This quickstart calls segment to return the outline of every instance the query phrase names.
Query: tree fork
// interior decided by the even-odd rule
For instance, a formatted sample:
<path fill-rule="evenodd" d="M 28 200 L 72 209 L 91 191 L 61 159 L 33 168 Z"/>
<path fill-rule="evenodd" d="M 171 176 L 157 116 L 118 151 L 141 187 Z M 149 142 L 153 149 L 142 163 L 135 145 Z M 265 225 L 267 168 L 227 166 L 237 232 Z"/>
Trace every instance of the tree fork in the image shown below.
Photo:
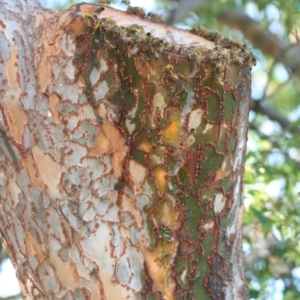
<path fill-rule="evenodd" d="M 246 46 L 198 26 L 190 32 L 179 29 L 142 17 L 140 11 L 134 14 L 96 5 L 81 4 L 64 11 L 43 10 L 33 1 L 22 5 L 16 1 L 0 6 L 1 78 L 0 118 L 1 124 L 0 149 L 0 231 L 17 272 L 24 299 L 247 299 L 247 288 L 244 281 L 242 243 L 243 177 L 248 119 L 250 87 L 250 70 L 256 59 Z"/>

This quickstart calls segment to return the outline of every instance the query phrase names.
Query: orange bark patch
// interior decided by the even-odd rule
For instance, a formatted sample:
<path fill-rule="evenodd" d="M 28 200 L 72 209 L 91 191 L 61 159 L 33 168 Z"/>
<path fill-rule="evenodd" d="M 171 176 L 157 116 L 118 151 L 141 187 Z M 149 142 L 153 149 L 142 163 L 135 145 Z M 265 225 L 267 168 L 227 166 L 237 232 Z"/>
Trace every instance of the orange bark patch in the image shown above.
<path fill-rule="evenodd" d="M 36 168 L 35 168 L 33 160 L 31 155 L 27 155 L 26 157 L 22 159 L 22 166 L 26 167 L 30 176 L 31 180 L 31 183 L 37 187 L 40 191 L 44 189 L 44 185 L 43 184 L 37 176 L 36 172 Z"/>
<path fill-rule="evenodd" d="M 109 141 L 104 134 L 104 132 L 100 130 L 96 138 L 96 145 L 93 147 L 89 149 L 89 154 L 96 155 L 105 154 L 109 152 L 110 148 L 110 143 Z"/>
<path fill-rule="evenodd" d="M 125 139 L 121 134 L 114 124 L 106 119 L 104 119 L 104 122 L 100 132 L 98 134 L 96 138 L 96 144 L 92 149 L 91 147 L 89 153 L 92 154 L 101 154 L 108 153 L 108 152 L 112 153 L 119 150 L 119 151 L 124 150 L 125 143 Z"/>
<path fill-rule="evenodd" d="M 172 277 L 172 270 L 171 268 L 173 259 L 177 251 L 178 242 L 170 243 L 163 242 L 158 245 L 156 249 L 150 250 L 146 247 L 145 239 L 142 237 L 140 240 L 140 245 L 146 261 L 147 267 L 149 274 L 153 281 L 153 291 L 155 292 L 160 291 L 163 295 L 163 299 L 171 300 L 175 299 L 174 297 L 174 293 L 176 285 Z"/>
<path fill-rule="evenodd" d="M 16 207 L 19 201 L 18 196 L 20 192 L 21 194 L 21 190 L 15 181 L 10 179 L 8 183 L 7 189 L 9 193 L 10 197 L 7 197 L 7 200 L 10 202 L 11 206 Z"/>
<path fill-rule="evenodd" d="M 162 130 L 162 138 L 167 142 L 173 142 L 177 143 L 179 140 L 180 124 L 180 120 L 178 119 L 176 119 L 171 121 L 168 127 Z"/>
<path fill-rule="evenodd" d="M 57 187 L 60 181 L 61 172 L 60 165 L 54 161 L 50 155 L 48 154 L 44 154 L 36 144 L 32 149 L 33 157 L 35 161 L 37 164 L 40 176 L 43 182 L 46 186 L 48 186 L 50 192 L 50 196 L 54 197 L 58 195 L 60 193 L 59 192 Z"/>
<path fill-rule="evenodd" d="M 133 191 L 134 189 L 135 194 L 137 194 L 141 192 L 141 187 L 144 182 L 146 177 L 148 173 L 147 169 L 140 164 L 138 163 L 134 160 L 130 160 L 129 165 L 129 169 L 130 179 L 133 186 Z"/>
<path fill-rule="evenodd" d="M 123 161 L 126 156 L 127 153 L 128 152 L 122 149 L 122 150 L 114 152 L 113 155 L 112 159 L 112 163 L 113 173 L 116 178 L 120 178 L 122 176 L 123 170 Z"/>
<path fill-rule="evenodd" d="M 50 95 L 49 99 L 50 109 L 53 115 L 53 119 L 56 124 L 60 123 L 59 122 L 58 113 L 56 106 L 60 99 L 59 98 L 57 94 L 55 93 L 54 93 Z"/>
<path fill-rule="evenodd" d="M 215 183 L 219 180 L 223 179 L 229 176 L 231 172 L 232 168 L 232 164 L 229 157 L 225 157 L 222 163 L 221 168 L 218 169 L 216 173 L 215 179 L 213 183 Z"/>
<path fill-rule="evenodd" d="M 153 146 L 151 142 L 149 140 L 145 140 L 143 141 L 138 145 L 137 149 L 138 149 L 144 152 L 149 153 L 151 152 Z"/>
<path fill-rule="evenodd" d="M 29 231 L 27 231 L 25 237 L 25 242 L 28 252 L 32 254 L 37 256 L 39 262 L 42 262 L 45 258 L 44 254 L 42 252 L 41 245 L 32 235 Z"/>
<path fill-rule="evenodd" d="M 119 150 L 123 149 L 125 144 L 125 139 L 121 134 L 114 124 L 114 123 L 111 122 L 107 120 L 104 123 L 102 128 L 103 128 L 105 136 L 109 139 L 112 151 Z"/>
<path fill-rule="evenodd" d="M 37 70 L 38 76 L 37 76 L 40 89 L 41 93 L 44 93 L 47 89 L 48 87 L 51 83 L 53 79 L 51 69 L 52 71 L 52 64 L 49 57 L 46 55 L 47 51 L 44 51 L 45 54 L 43 55 L 40 63 Z M 48 46 L 44 48 L 49 48 Z"/>
<path fill-rule="evenodd" d="M 160 205 L 157 210 L 157 212 L 155 216 L 155 220 L 156 219 L 158 224 L 163 225 L 165 225 L 171 228 L 174 228 L 178 226 L 179 224 L 177 220 L 178 216 L 178 214 L 176 210 L 174 209 L 172 201 L 168 200 L 164 200 Z"/>
<path fill-rule="evenodd" d="M 121 134 L 114 124 L 107 119 L 105 119 L 103 124 L 102 129 L 98 134 L 96 138 L 96 145 L 89 149 L 89 154 L 96 155 L 111 153 L 113 153 L 112 162 L 113 174 L 118 178 L 122 176 L 123 168 L 123 161 L 126 156 L 129 148 L 125 146 L 125 138 Z"/>
<path fill-rule="evenodd" d="M 160 167 L 155 167 L 152 172 L 155 178 L 155 181 L 158 188 L 161 193 L 165 192 L 166 190 L 166 180 L 165 175 L 166 177 L 166 171 L 164 170 Z"/>
<path fill-rule="evenodd" d="M 22 143 L 22 136 L 24 131 L 24 127 L 27 122 L 27 117 L 19 101 L 20 91 L 17 70 L 16 63 L 17 65 L 17 57 L 18 51 L 17 46 L 11 46 L 11 57 L 7 60 L 6 69 L 6 74 L 8 79 L 9 85 L 9 89 L 4 98 L 5 104 L 6 113 L 11 133 L 14 137 L 15 141 L 20 144 Z"/>
<path fill-rule="evenodd" d="M 16 45 L 12 45 L 11 48 L 11 57 L 7 60 L 6 67 L 6 72 L 7 78 L 9 82 L 10 89 L 11 89 L 14 91 L 19 90 L 19 83 L 17 73 L 17 66 L 16 68 L 18 61 L 17 57 L 18 53 L 18 49 Z"/>

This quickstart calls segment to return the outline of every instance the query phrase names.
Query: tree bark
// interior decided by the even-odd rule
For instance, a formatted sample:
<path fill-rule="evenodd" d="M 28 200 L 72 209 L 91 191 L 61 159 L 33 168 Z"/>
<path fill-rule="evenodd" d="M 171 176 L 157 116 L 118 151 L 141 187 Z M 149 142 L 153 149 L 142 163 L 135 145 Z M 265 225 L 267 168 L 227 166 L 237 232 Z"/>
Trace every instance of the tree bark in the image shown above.
<path fill-rule="evenodd" d="M 76 5 L 65 11 L 50 11 L 41 9 L 34 1 L 20 2 L 2 5 L 0 11 L 1 82 L 0 115 L 1 128 L 0 147 L 0 229 L 17 272 L 24 299 L 248 299 L 243 272 L 242 233 L 243 192 L 242 188 L 249 106 L 251 54 L 244 46 L 199 28 L 193 31 L 200 36 L 143 18 L 141 10 L 131 9 L 135 14 L 87 4 Z"/>

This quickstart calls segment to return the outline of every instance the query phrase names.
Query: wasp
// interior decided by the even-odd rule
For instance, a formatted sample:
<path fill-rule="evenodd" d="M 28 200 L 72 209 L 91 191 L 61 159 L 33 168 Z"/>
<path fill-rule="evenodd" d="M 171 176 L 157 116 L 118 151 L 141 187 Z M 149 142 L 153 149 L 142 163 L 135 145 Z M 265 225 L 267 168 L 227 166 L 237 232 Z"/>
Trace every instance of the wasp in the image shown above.
<path fill-rule="evenodd" d="M 96 268 L 93 268 L 90 273 L 91 276 L 93 277 L 97 277 L 98 271 Z"/>
<path fill-rule="evenodd" d="M 98 123 L 101 124 L 103 124 L 103 120 L 100 116 L 96 116 L 98 117 L 96 118 Z"/>
<path fill-rule="evenodd" d="M 251 71 L 253 67 L 254 66 L 256 65 L 256 59 L 254 55 L 251 54 L 253 53 L 248 53 L 250 54 L 246 55 L 245 60 L 246 64 L 249 68 Z"/>
<path fill-rule="evenodd" d="M 107 40 L 103 40 L 103 42 L 102 42 L 104 46 L 108 49 L 113 50 L 115 50 L 115 46 L 114 45 L 110 43 L 111 42 Z"/>
<path fill-rule="evenodd" d="M 139 8 L 141 7 L 136 7 L 128 6 L 127 9 L 127 11 L 140 17 L 144 18 L 146 14 L 144 10 L 145 9 Z"/>
<path fill-rule="evenodd" d="M 216 43 L 218 43 L 223 39 L 222 35 L 217 31 L 216 30 L 208 32 L 207 33 L 206 39 L 207 37 L 207 39 Z"/>
<path fill-rule="evenodd" d="M 178 45 L 174 44 L 171 44 L 167 46 L 167 50 L 172 52 L 176 52 L 178 49 Z"/>
<path fill-rule="evenodd" d="M 128 51 L 128 54 L 127 54 L 129 58 L 133 56 L 134 56 L 138 55 L 139 51 L 139 48 L 137 47 L 133 47 L 132 49 Z"/>
<path fill-rule="evenodd" d="M 147 36 L 145 34 L 141 34 L 137 33 L 133 38 L 134 43 L 137 44 L 146 43 L 147 41 Z"/>
<path fill-rule="evenodd" d="M 132 138 L 130 136 L 126 138 L 125 145 L 128 146 L 130 145 L 131 141 Z"/>
<path fill-rule="evenodd" d="M 127 36 L 127 32 L 124 30 L 123 29 L 120 33 L 120 37 L 121 41 L 125 43 L 127 45 L 134 45 L 134 41 L 133 37 L 129 36 Z"/>
<path fill-rule="evenodd" d="M 102 27 L 103 27 L 105 31 L 113 31 L 117 25 L 116 26 L 116 21 L 112 19 L 106 19 L 103 24 Z"/>
<path fill-rule="evenodd" d="M 164 253 L 159 257 L 156 259 L 155 258 L 155 262 L 158 261 L 160 266 L 161 267 L 168 259 L 169 261 L 170 255 L 171 257 L 170 253 L 166 252 Z"/>
<path fill-rule="evenodd" d="M 125 119 L 130 120 L 132 120 L 134 117 L 135 116 L 129 115 L 125 115 Z"/>
<path fill-rule="evenodd" d="M 143 27 L 136 24 L 132 24 L 134 25 L 131 25 L 127 27 L 126 26 L 126 30 L 130 33 L 142 33 L 144 34 L 145 32 Z"/>
<path fill-rule="evenodd" d="M 192 33 L 202 37 L 207 37 L 209 33 L 209 32 L 205 27 L 201 25 L 198 25 L 194 27 L 189 31 Z"/>
<path fill-rule="evenodd" d="M 164 23 L 164 21 L 162 17 L 162 16 L 159 15 L 151 12 L 150 11 L 147 15 L 147 17 L 153 21 L 160 23 Z"/>
<path fill-rule="evenodd" d="M 236 50 L 232 50 L 230 54 L 230 58 L 232 62 L 240 66 L 242 66 L 244 63 L 244 61 L 241 56 L 241 53 L 240 49 L 234 49 Z"/>
<path fill-rule="evenodd" d="M 102 5 L 110 5 L 111 3 L 111 1 L 107 0 L 98 0 L 98 2 Z"/>
<path fill-rule="evenodd" d="M 162 69 L 162 73 L 163 73 L 167 75 L 174 80 L 178 79 L 178 76 L 175 74 L 174 73 L 175 70 L 173 65 L 169 64 L 168 64 Z"/>
<path fill-rule="evenodd" d="M 145 61 L 147 63 L 151 62 L 151 59 L 149 57 L 145 56 L 142 57 L 143 61 Z"/>
<path fill-rule="evenodd" d="M 126 0 L 124 0 L 120 2 L 127 6 L 130 6 L 130 1 Z"/>
<path fill-rule="evenodd" d="M 85 23 L 88 28 L 91 28 L 95 30 L 98 28 L 99 28 L 100 24 L 100 20 L 98 18 L 96 14 L 93 15 L 85 13 L 84 16 L 85 19 L 84 20 Z"/>
<path fill-rule="evenodd" d="M 94 11 L 94 12 L 99 14 L 106 8 L 99 6 L 101 7 L 96 8 Z"/>

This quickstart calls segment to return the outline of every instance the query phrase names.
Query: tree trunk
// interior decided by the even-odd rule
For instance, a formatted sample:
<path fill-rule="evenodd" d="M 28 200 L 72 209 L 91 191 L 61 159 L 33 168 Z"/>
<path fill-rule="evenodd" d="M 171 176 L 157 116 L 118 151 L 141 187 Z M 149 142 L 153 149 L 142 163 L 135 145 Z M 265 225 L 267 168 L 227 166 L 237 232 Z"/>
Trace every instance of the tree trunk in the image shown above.
<path fill-rule="evenodd" d="M 202 299 L 247 299 L 247 289 L 244 281 L 241 225 L 243 208 L 242 188 L 248 118 L 250 83 L 250 70 L 254 58 L 245 46 L 199 27 L 192 31 L 198 35 L 143 18 L 143 11 L 128 7 L 131 13 L 87 4 L 76 5 L 65 11 L 45 11 L 33 1 L 21 2 L 16 0 L 6 4 L 0 4 L 1 93 L 0 100 L 0 165 L 0 229 L 17 272 L 24 299 Z"/>

